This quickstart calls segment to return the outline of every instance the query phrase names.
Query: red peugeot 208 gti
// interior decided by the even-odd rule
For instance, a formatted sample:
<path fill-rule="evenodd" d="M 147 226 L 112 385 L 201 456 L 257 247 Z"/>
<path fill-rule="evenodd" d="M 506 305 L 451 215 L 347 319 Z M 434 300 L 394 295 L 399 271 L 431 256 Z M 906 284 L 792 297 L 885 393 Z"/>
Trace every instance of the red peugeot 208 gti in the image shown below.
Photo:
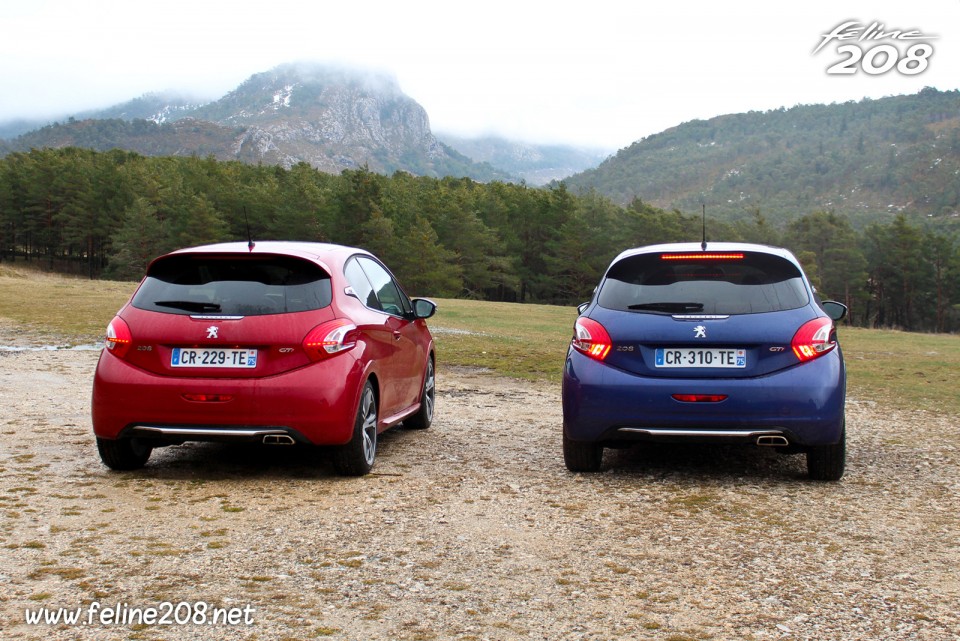
<path fill-rule="evenodd" d="M 335 468 L 343 475 L 365 475 L 375 463 L 378 433 L 401 422 L 408 428 L 427 428 L 433 420 L 435 393 L 434 342 L 425 322 L 437 309 L 429 299 L 409 299 L 387 268 L 365 250 L 328 244 L 285 242 L 236 243 L 182 249 L 153 260 L 137 290 L 107 327 L 105 346 L 96 369 L 92 398 L 93 426 L 101 459 L 111 469 L 128 470 L 144 466 L 154 447 L 194 441 L 236 441 L 333 446 Z"/>

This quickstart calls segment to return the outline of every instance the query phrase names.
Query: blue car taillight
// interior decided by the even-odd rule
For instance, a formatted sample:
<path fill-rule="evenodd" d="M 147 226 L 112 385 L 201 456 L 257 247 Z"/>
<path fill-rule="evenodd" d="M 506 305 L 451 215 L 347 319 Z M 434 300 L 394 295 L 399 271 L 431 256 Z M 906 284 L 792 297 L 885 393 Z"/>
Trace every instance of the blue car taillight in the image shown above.
<path fill-rule="evenodd" d="M 587 356 L 598 361 L 604 360 L 612 347 L 612 341 L 606 329 L 598 322 L 590 318 L 582 317 L 575 322 L 575 333 L 571 343 L 573 348 Z"/>
<path fill-rule="evenodd" d="M 805 362 L 815 359 L 832 351 L 837 346 L 834 336 L 832 319 L 825 317 L 821 317 L 810 321 L 801 326 L 792 339 L 791 345 L 794 353 L 801 362 Z"/>

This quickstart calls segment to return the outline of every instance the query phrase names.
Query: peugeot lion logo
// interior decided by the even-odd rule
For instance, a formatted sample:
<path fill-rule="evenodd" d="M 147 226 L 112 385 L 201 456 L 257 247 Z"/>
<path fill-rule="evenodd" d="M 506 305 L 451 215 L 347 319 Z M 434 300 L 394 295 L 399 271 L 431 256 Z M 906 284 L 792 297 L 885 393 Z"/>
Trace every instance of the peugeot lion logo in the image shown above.
<path fill-rule="evenodd" d="M 693 328 L 695 333 L 695 338 L 706 338 L 706 327 L 702 325 L 699 325 Z"/>
<path fill-rule="evenodd" d="M 208 339 L 214 339 L 218 338 L 218 326 L 211 326 L 206 329 Z"/>

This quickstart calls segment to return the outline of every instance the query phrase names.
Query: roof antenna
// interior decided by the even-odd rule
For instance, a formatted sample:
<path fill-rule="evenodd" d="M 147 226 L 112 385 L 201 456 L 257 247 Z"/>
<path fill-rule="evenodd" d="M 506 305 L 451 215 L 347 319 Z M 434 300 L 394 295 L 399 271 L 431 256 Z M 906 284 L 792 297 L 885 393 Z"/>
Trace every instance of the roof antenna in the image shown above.
<path fill-rule="evenodd" d="M 249 223 L 247 208 L 245 207 L 243 208 L 244 213 L 246 226 L 248 239 L 248 249 L 251 253 L 256 245 L 253 240 Z"/>
<path fill-rule="evenodd" d="M 706 237 L 705 212 L 705 203 L 702 203 L 702 240 L 701 247 L 702 251 L 706 251 L 707 244 Z"/>

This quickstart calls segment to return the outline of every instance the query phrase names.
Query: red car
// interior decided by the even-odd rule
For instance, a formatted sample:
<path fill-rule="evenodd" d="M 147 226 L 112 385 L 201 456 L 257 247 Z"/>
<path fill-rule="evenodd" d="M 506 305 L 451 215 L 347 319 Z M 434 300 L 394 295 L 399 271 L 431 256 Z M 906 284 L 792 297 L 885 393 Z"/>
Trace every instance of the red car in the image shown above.
<path fill-rule="evenodd" d="M 433 339 L 425 322 L 437 309 L 429 299 L 409 299 L 387 268 L 374 256 L 365 250 L 328 244 L 288 242 L 236 242 L 180 250 L 154 259 L 138 289 L 107 327 L 105 346 L 96 369 L 92 398 L 92 420 L 101 459 L 110 469 L 127 470 L 143 467 L 155 447 L 194 441 L 243 441 L 269 444 L 333 446 L 336 471 L 345 475 L 365 475 L 375 463 L 378 433 L 399 423 L 418 430 L 431 426 L 435 397 L 435 360 Z"/>

